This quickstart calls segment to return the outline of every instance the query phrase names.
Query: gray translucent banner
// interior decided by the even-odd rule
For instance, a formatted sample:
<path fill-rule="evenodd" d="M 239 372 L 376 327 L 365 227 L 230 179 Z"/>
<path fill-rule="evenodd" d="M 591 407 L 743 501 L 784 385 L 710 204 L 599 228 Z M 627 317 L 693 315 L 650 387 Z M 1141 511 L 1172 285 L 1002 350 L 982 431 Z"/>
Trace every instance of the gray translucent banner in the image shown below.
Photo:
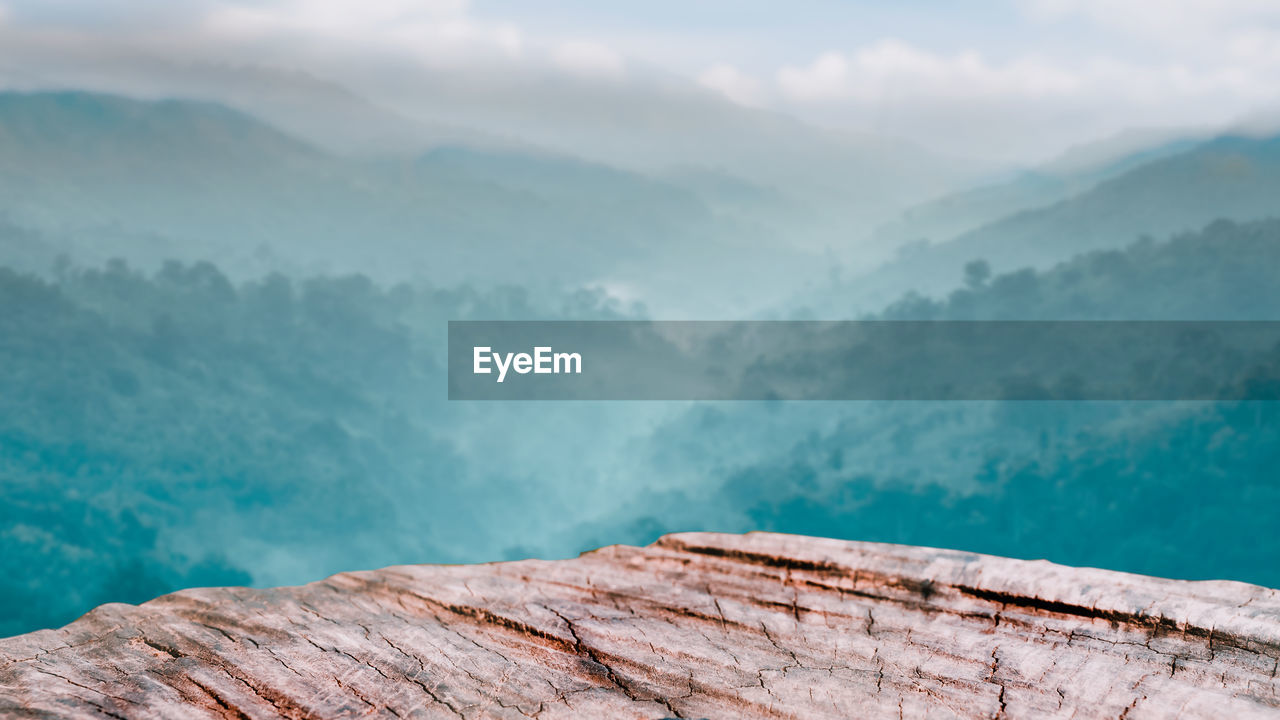
<path fill-rule="evenodd" d="M 972 322 L 804 321 L 800 322 L 518 321 L 455 321 L 449 323 L 448 378 L 450 400 L 1280 400 L 1280 322 Z"/>

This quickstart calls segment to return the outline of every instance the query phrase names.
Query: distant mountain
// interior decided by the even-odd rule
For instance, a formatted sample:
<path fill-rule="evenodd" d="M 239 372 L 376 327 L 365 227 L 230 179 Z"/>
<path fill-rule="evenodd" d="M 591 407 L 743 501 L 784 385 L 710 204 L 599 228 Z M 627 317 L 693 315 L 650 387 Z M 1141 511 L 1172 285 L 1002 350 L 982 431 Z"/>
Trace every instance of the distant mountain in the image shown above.
<path fill-rule="evenodd" d="M 362 96 L 340 84 L 298 70 L 280 70 L 262 66 L 237 66 L 183 63 L 170 65 L 152 62 L 145 77 L 146 97 L 177 97 L 219 103 L 261 119 L 301 139 L 339 154 L 358 155 L 413 154 L 441 145 L 464 144 L 491 147 L 520 147 L 519 139 L 493 135 L 461 127 L 412 118 Z M 123 84 L 136 86 L 137 80 Z"/>
<path fill-rule="evenodd" d="M 803 198 L 792 197 L 775 187 L 752 182 L 724 172 L 698 167 L 673 167 L 658 176 L 670 183 L 693 191 L 713 208 L 729 213 L 749 215 L 792 213 L 792 217 L 803 214 L 809 208 Z"/>
<path fill-rule="evenodd" d="M 214 259 L 234 273 L 297 269 L 315 272 L 364 272 L 389 281 L 415 275 L 450 282 L 476 278 L 488 283 L 603 283 L 656 295 L 703 280 L 708 294 L 740 284 L 742 273 L 764 279 L 793 263 L 818 263 L 788 247 L 780 231 L 744 223 L 712 210 L 693 189 L 657 178 L 545 152 L 445 147 L 421 154 L 367 158 L 345 157 L 302 141 L 252 117 L 220 105 L 186 100 L 146 101 L 88 93 L 0 94 L 0 214 L 15 226 L 40 234 L 46 247 L 69 254 L 78 262 L 95 263 L 118 255 L 145 266 L 166 259 Z"/>
<path fill-rule="evenodd" d="M 212 103 L 169 100 L 148 102 L 86 93 L 60 92 L 52 93 L 0 93 L 0 149 L 9 163 L 53 163 L 39 169 L 63 172 L 111 163 L 124 165 L 129 172 L 165 167 L 178 170 L 188 167 L 205 171 L 211 163 L 222 167 L 290 163 L 317 159 L 318 153 L 312 148 L 249 116 Z"/>
<path fill-rule="evenodd" d="M 649 174 L 665 174 L 675 168 L 717 173 L 781 192 L 806 207 L 806 214 L 788 229 L 791 243 L 818 249 L 868 237 L 870 228 L 893 219 L 902 209 L 964 187 L 1000 168 L 977 158 L 950 157 L 889 135 L 842 131 L 810 125 L 785 114 L 739 105 L 682 77 L 653 68 L 629 65 L 622 74 L 605 78 L 566 72 L 534 63 L 517 63 L 459 73 L 455 68 L 398 67 L 372 85 L 354 89 L 328 77 L 252 64 L 176 63 L 122 53 L 106 59 L 71 47 L 52 54 L 45 48 L 22 48 L 32 65 L 41 69 L 38 86 L 80 88 L 148 97 L 180 97 L 219 102 L 270 122 L 289 133 L 341 154 L 411 154 L 449 145 L 562 154 Z"/>
<path fill-rule="evenodd" d="M 342 154 L 390 154 L 419 152 L 441 144 L 460 143 L 497 145 L 505 141 L 463 128 L 412 119 L 368 99 L 339 84 L 299 71 L 277 70 L 261 66 L 186 65 L 164 69 L 174 76 L 167 92 L 169 96 L 175 95 L 173 85 L 182 88 L 179 97 L 203 99 L 223 104 L 259 118 L 311 143 Z"/>
<path fill-rule="evenodd" d="M 539 75 L 485 76 L 463 84 L 449 74 L 423 74 L 397 98 L 407 114 L 435 124 L 469 128 L 495 136 L 519 138 L 538 147 L 648 173 L 697 172 L 716 174 L 777 191 L 804 208 L 811 223 L 789 227 L 790 241 L 813 247 L 842 243 L 893 217 L 904 208 L 967 185 L 996 167 L 977 158 L 952 157 L 891 135 L 817 127 L 780 112 L 742 106 L 678 77 L 651 69 L 633 67 L 625 78 L 607 80 Z"/>
<path fill-rule="evenodd" d="M 969 261 L 983 259 L 997 272 L 1026 267 L 1045 267 L 1080 252 L 1125 246 L 1142 236 L 1164 237 L 1178 232 L 1198 230 L 1217 219 L 1244 221 L 1280 216 L 1280 137 L 1223 136 L 1166 157 L 1157 157 L 1101 182 L 1092 189 L 1044 207 L 1022 211 L 970 231 L 944 243 L 918 246 L 881 268 L 840 289 L 832 289 L 820 304 L 866 309 L 912 289 L 932 295 L 960 284 L 959 268 Z"/>
<path fill-rule="evenodd" d="M 1056 159 L 1039 167 L 1018 172 L 1009 178 L 947 195 L 906 209 L 899 218 L 878 228 L 875 234 L 876 246 L 888 248 L 908 246 L 925 242 L 939 243 L 1021 211 L 1048 206 L 1092 189 L 1101 183 L 1147 163 L 1192 149 L 1207 140 L 1203 132 L 1189 129 L 1129 131 L 1105 140 L 1071 148 Z"/>
<path fill-rule="evenodd" d="M 455 73 L 421 69 L 396 78 L 394 96 L 386 100 L 406 115 L 437 125 L 464 127 L 499 137 L 518 138 L 536 147 L 648 173 L 666 173 L 675 168 L 692 168 L 733 176 L 753 184 L 772 187 L 806 203 L 831 226 L 824 236 L 792 238 L 813 246 L 838 242 L 893 217 L 903 208 L 961 187 L 993 169 L 993 164 L 970 158 L 950 157 L 890 135 L 835 130 L 811 125 L 782 113 L 739 105 L 686 79 L 652 68 L 630 67 L 620 76 L 604 78 L 550 72 L 533 67 L 518 67 L 506 72 L 478 73 L 461 78 Z"/>
<path fill-rule="evenodd" d="M 467 129 L 410 118 L 365 97 L 340 84 L 302 70 L 270 67 L 263 64 L 180 60 L 119 48 L 107 55 L 92 44 L 21 42 L 20 37 L 15 47 L 5 46 L 8 57 L 22 60 L 16 65 L 26 71 L 20 78 L 11 78 L 5 87 L 30 90 L 77 90 L 93 93 L 151 99 L 179 98 L 220 104 L 250 114 L 304 140 L 341 154 L 358 154 L 420 152 L 437 144 L 505 142 Z"/>

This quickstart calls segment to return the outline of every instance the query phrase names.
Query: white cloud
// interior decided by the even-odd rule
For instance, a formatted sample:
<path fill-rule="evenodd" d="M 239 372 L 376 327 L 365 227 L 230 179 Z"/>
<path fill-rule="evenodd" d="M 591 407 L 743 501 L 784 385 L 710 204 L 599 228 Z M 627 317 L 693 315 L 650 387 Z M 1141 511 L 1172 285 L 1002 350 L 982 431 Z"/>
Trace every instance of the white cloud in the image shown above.
<path fill-rule="evenodd" d="M 147 57 L 174 63 L 251 65 L 299 70 L 339 83 L 396 108 L 418 93 L 428 98 L 411 107 L 439 113 L 438 93 L 454 92 L 460 100 L 448 104 L 451 123 L 471 123 L 468 107 L 485 99 L 516 125 L 536 112 L 511 109 L 521 103 L 563 106 L 562 94 L 588 92 L 590 83 L 544 81 L 557 75 L 608 79 L 635 96 L 611 93 L 609 103 L 643 95 L 646 82 L 675 74 L 741 105 L 773 108 L 834 127 L 890 132 L 963 153 L 1050 153 L 1064 145 L 1133 126 L 1222 123 L 1280 100 L 1280 0 L 1013 0 L 1022 13 L 1009 13 L 1000 26 L 972 36 L 974 45 L 943 48 L 918 36 L 919 24 L 906 19 L 857 45 L 812 48 L 812 30 L 781 31 L 766 44 L 751 32 L 708 27 L 647 29 L 638 15 L 622 10 L 623 25 L 566 27 L 564 36 L 536 21 L 536 11 L 498 19 L 461 0 L 61 0 L 55 13 L 43 0 L 0 0 L 0 54 L 10 75 L 25 84 L 51 82 L 64 67 L 69 77 L 112 74 L 111 63 L 146 77 Z M 523 18 L 542 30 L 532 34 L 510 20 Z M 949 43 L 963 42 L 969 35 L 961 23 Z M 434 78 L 431 92 L 423 90 L 422 72 Z"/>
<path fill-rule="evenodd" d="M 720 93 L 732 101 L 745 106 L 756 106 L 762 104 L 762 90 L 759 81 L 727 63 L 717 63 L 699 74 L 698 81 L 702 86 Z"/>
<path fill-rule="evenodd" d="M 520 29 L 510 24 L 490 26 L 471 19 L 468 0 L 363 0 L 357 3 L 346 0 L 281 0 L 270 4 L 219 4 L 211 9 L 204 19 L 204 31 L 215 36 L 244 41 L 261 41 L 276 37 L 406 52 L 420 58 L 435 60 L 454 59 L 496 51 L 501 55 L 516 56 L 522 52 L 524 44 Z"/>
<path fill-rule="evenodd" d="M 388 31 L 399 28 L 420 26 L 424 23 L 437 24 L 463 20 L 466 16 L 467 4 L 466 0 L 363 0 L 359 4 L 343 0 L 284 0 L 273 4 L 235 5 L 224 4 L 215 8 L 211 15 L 212 22 L 225 28 L 250 32 L 285 28 L 327 34 L 364 34 Z"/>
<path fill-rule="evenodd" d="M 553 62 L 563 70 L 582 75 L 604 77 L 615 77 L 622 74 L 624 67 L 624 61 L 621 55 L 603 44 L 587 41 L 568 41 L 557 46 L 552 54 Z"/>
<path fill-rule="evenodd" d="M 502 25 L 494 29 L 494 37 L 498 46 L 509 56 L 516 57 L 522 54 L 525 45 L 524 36 L 521 30 L 517 27 L 513 25 Z"/>
<path fill-rule="evenodd" d="M 1100 29 L 1147 44 L 1190 50 L 1197 55 L 1212 54 L 1234 42 L 1237 36 L 1252 34 L 1270 26 L 1273 31 L 1280 22 L 1280 3 L 1275 0 L 1022 0 L 1022 6 L 1032 19 L 1041 22 L 1056 22 L 1069 19 L 1082 20 Z"/>
<path fill-rule="evenodd" d="M 1280 7 L 1272 0 L 1023 0 L 1023 7 L 1033 14 L 1045 19 L 1058 19 L 1071 16 L 1081 16 L 1103 25 L 1133 29 L 1149 28 L 1153 24 L 1173 22 L 1196 25 L 1208 29 L 1255 22 L 1261 19 L 1280 17 Z"/>
<path fill-rule="evenodd" d="M 1231 42 L 1215 45 L 1222 57 L 1198 61 L 1174 53 L 1135 58 L 1099 52 L 1058 55 L 1028 51 L 995 59 L 975 49 L 940 54 L 899 40 L 882 40 L 848 51 L 827 50 L 806 65 L 781 66 L 763 93 L 770 104 L 834 125 L 891 132 L 965 154 L 1008 158 L 1025 157 L 1113 133 L 1128 127 L 1224 124 L 1275 100 L 1280 81 L 1280 38 L 1273 29 L 1257 25 L 1229 35 Z"/>
<path fill-rule="evenodd" d="M 837 52 L 828 52 L 819 56 L 810 65 L 802 67 L 784 66 L 776 72 L 777 83 L 782 92 L 790 98 L 807 101 L 836 99 L 847 94 L 850 89 L 850 83 L 848 62 L 843 55 Z"/>
<path fill-rule="evenodd" d="M 1077 72 L 1032 58 L 1023 58 L 1000 64 L 990 63 L 974 50 L 948 55 L 935 54 L 896 40 L 884 40 L 860 49 L 850 56 L 834 51 L 824 53 L 806 67 L 782 67 L 777 73 L 777 86 L 785 98 L 801 102 L 872 101 L 918 96 L 935 98 L 1009 96 L 1031 99 L 1075 93 L 1083 88 L 1083 80 Z"/>

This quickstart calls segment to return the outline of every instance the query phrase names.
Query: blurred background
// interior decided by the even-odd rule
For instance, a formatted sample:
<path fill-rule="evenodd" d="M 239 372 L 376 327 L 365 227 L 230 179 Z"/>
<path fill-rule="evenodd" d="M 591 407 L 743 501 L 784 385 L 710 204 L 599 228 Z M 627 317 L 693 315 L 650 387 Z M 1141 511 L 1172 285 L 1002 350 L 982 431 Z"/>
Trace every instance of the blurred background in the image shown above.
<path fill-rule="evenodd" d="M 982 8 L 933 0 L 588 2 L 576 0 L 0 0 L 0 636 L 64 624 L 103 601 L 137 602 L 191 585 L 288 585 L 389 564 L 563 557 L 608 543 L 648 543 L 664 532 L 765 530 L 947 547 L 1183 578 L 1220 578 L 1280 587 L 1280 408 L 1269 402 L 464 403 L 445 400 L 445 322 L 452 319 L 925 319 L 1280 320 L 1280 5 L 1262 0 L 1000 0 Z M 1280 348 L 1256 359 L 1262 382 L 1280 377 Z"/>

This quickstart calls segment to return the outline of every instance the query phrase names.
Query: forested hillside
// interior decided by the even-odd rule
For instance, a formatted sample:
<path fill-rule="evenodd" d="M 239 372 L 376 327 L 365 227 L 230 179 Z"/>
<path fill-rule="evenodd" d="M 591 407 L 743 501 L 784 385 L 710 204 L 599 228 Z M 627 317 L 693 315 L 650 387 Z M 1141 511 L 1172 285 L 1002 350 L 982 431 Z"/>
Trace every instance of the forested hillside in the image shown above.
<path fill-rule="evenodd" d="M 0 438 L 6 494 L 3 506 L 4 633 L 61 623 L 100 601 L 141 599 L 187 585 L 241 583 L 378 562 L 492 559 L 494 553 L 565 555 L 597 543 L 647 540 L 658 531 L 694 528 L 760 529 L 953 547 L 1186 577 L 1221 576 L 1280 585 L 1257 553 L 1280 560 L 1280 546 L 1267 540 L 1277 497 L 1271 470 L 1277 463 L 1276 411 L 1270 404 L 960 403 L 669 407 L 670 417 L 636 434 L 634 405 L 588 412 L 579 406 L 468 409 L 443 401 L 443 326 L 448 318 L 622 318 L 640 313 L 592 292 L 540 297 L 518 288 L 482 292 L 405 284 L 387 288 L 359 276 L 291 280 L 278 275 L 236 285 L 210 263 L 168 264 L 153 274 L 117 262 L 88 270 L 64 261 L 51 280 L 0 270 L 0 363 Z M 967 268 L 968 283 L 944 301 L 908 297 L 884 311 L 885 319 L 1275 319 L 1280 310 L 1280 222 L 1223 223 L 1193 234 L 1080 256 L 1047 272 L 1024 271 L 987 277 L 980 262 Z M 504 433 L 499 415 L 566 428 L 581 444 L 624 448 L 609 461 L 629 465 L 634 476 L 668 477 L 668 487 L 620 505 L 586 500 L 586 490 L 538 469 L 564 448 L 521 444 L 494 458 L 506 481 L 477 470 L 476 433 Z M 537 507 L 547 512 L 582 511 L 582 524 L 538 539 L 511 520 Z"/>
<path fill-rule="evenodd" d="M 1047 402 L 852 403 L 837 412 L 811 406 L 703 407 L 692 410 L 659 437 L 682 437 L 679 451 L 654 444 L 653 451 L 683 458 L 710 456 L 735 427 L 780 414 L 799 428 L 790 442 L 778 431 L 773 459 L 744 463 L 719 455 L 715 491 L 699 488 L 651 494 L 648 514 L 627 520 L 632 541 L 643 542 L 665 532 L 707 527 L 735 531 L 752 529 L 943 547 L 1193 579 L 1226 578 L 1280 586 L 1280 540 L 1273 531 L 1280 502 L 1275 470 L 1280 464 L 1280 408 L 1273 402 Z M 884 319 L 1167 319 L 1280 319 L 1280 222 L 1218 222 L 1202 231 L 1079 256 L 1044 272 L 1026 270 L 989 277 L 981 262 L 968 267 L 969 284 L 941 301 L 909 296 L 876 317 Z M 1259 375 L 1280 379 L 1280 347 L 1257 359 Z M 598 541 L 617 537 L 606 522 L 590 532 Z"/>
<path fill-rule="evenodd" d="M 467 528 L 468 519 L 456 507 L 484 504 L 488 488 L 463 484 L 457 452 L 441 435 L 452 421 L 443 403 L 444 321 L 469 317 L 617 317 L 624 310 L 589 292 L 538 300 L 519 288 L 481 292 L 403 285 L 384 289 L 359 276 L 292 281 L 279 275 L 235 286 L 214 265 L 169 263 L 152 275 L 115 262 L 94 270 L 63 265 L 52 282 L 0 268 L 0 470 L 5 492 L 0 508 L 0 636 L 59 623 L 105 601 L 139 601 L 181 586 L 248 583 L 275 560 L 259 556 L 256 567 L 245 567 L 244 537 L 287 558 L 303 546 L 321 550 L 322 566 L 359 566 L 377 548 L 395 547 L 402 558 L 451 559 L 451 551 L 430 544 Z"/>

